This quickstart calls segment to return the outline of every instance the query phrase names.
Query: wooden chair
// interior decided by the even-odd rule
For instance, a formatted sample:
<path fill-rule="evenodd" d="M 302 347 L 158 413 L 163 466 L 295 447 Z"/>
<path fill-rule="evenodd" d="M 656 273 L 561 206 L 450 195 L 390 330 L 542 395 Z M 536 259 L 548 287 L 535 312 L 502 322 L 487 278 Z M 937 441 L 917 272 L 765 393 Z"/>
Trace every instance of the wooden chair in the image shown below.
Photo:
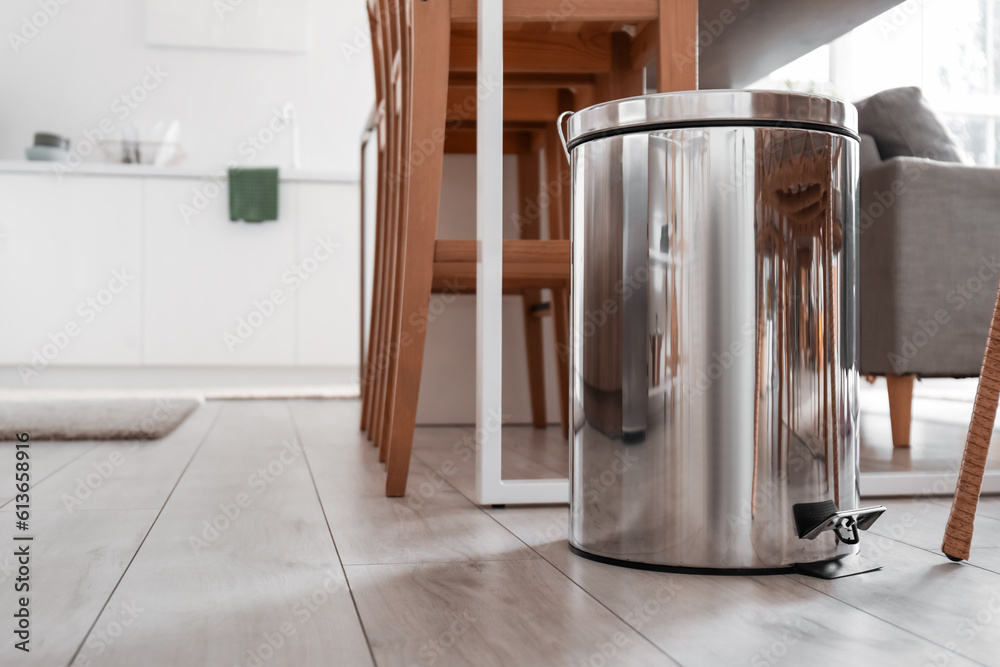
<path fill-rule="evenodd" d="M 388 261 L 382 262 L 383 241 L 377 239 L 376 273 L 371 342 L 367 366 L 362 421 L 363 429 L 373 422 L 368 435 L 379 444 L 386 444 L 381 427 L 384 423 L 384 394 L 379 383 L 384 382 L 385 368 L 376 355 L 385 347 L 380 341 L 386 325 L 379 302 L 387 291 L 381 284 Z M 551 121 L 561 110 L 557 104 L 593 87 L 593 81 L 577 76 L 567 82 L 576 92 L 552 89 L 553 79 L 528 80 L 507 95 L 507 115 L 512 124 L 535 121 Z M 541 308 L 539 288 L 526 287 L 523 292 L 526 315 L 525 330 L 529 355 L 529 375 L 534 425 L 545 427 L 544 367 L 542 360 L 540 316 L 546 316 L 552 309 Z M 507 133 L 507 152 L 519 153 L 521 181 L 522 220 L 528 221 L 522 227 L 522 238 L 538 238 L 538 217 L 524 211 L 526 203 L 535 204 L 538 200 L 538 136 L 543 125 Z M 449 84 L 449 121 L 445 152 L 474 152 L 475 131 L 462 125 L 475 118 L 475 81 L 458 73 Z M 568 372 L 565 353 L 568 328 L 565 305 L 567 290 L 562 288 L 555 296 L 556 323 L 561 405 L 560 415 L 564 434 L 568 432 L 568 406 L 565 397 L 568 387 Z M 406 84 L 397 65 L 392 72 L 383 69 L 383 41 L 392 40 L 396 32 L 380 31 L 375 7 L 368 8 L 375 44 L 376 79 L 389 78 L 394 79 L 394 88 Z M 397 13 L 387 16 L 381 27 L 392 26 L 391 19 L 400 17 Z M 384 96 L 377 85 L 381 110 L 385 107 Z M 556 151 L 548 147 L 549 155 L 561 155 L 561 148 Z M 553 125 L 547 129 L 551 137 L 556 136 Z M 399 99 L 400 95 L 393 94 L 389 102 Z M 394 200 L 391 210 L 398 211 Z M 387 449 L 381 448 L 383 459 Z M 558 219 L 554 228 L 558 232 Z"/>
<path fill-rule="evenodd" d="M 405 34 L 399 41 L 408 57 L 411 86 L 403 104 L 409 118 L 409 133 L 401 142 L 403 165 L 428 146 L 433 148 L 421 156 L 421 167 L 407 171 L 401 227 L 396 230 L 395 283 L 391 289 L 392 315 L 382 318 L 388 322 L 389 369 L 384 378 L 382 415 L 388 439 L 387 496 L 404 495 L 413 436 L 427 321 L 422 309 L 427 305 L 438 263 L 475 265 L 474 244 L 468 250 L 456 249 L 455 262 L 437 262 L 436 229 L 445 134 L 449 74 L 467 74 L 475 71 L 476 52 L 475 33 L 468 28 L 476 19 L 476 0 L 398 0 L 408 12 Z M 506 0 L 505 5 L 505 71 L 516 77 L 541 81 L 548 77 L 593 76 L 596 101 L 644 93 L 643 66 L 652 59 L 656 62 L 658 87 L 661 91 L 697 88 L 697 6 L 695 0 L 632 0 L 615 3 L 593 0 L 578 0 L 566 20 L 551 21 L 566 7 L 561 0 Z M 510 241 L 504 248 L 504 275 L 518 276 L 511 269 L 521 244 L 539 243 L 552 244 L 543 257 L 558 258 L 560 241 Z M 568 232 L 568 208 L 563 200 L 557 206 L 557 234 Z M 569 273 L 568 242 L 561 241 L 567 252 L 557 271 Z M 535 282 L 547 278 L 540 272 L 528 276 Z M 546 265 L 525 264 L 525 272 Z M 557 318 L 561 308 L 553 304 Z M 557 151 L 548 151 L 552 160 Z"/>
<path fill-rule="evenodd" d="M 386 170 L 392 170 L 400 148 L 396 138 L 401 130 L 398 123 L 402 109 L 399 102 L 406 97 L 398 90 L 406 86 L 405 69 L 398 58 L 384 56 L 388 50 L 400 53 L 393 45 L 403 43 L 397 21 L 403 15 L 387 4 L 381 10 L 369 3 L 369 19 L 373 37 L 377 100 L 382 136 L 390 135 L 388 151 L 380 145 L 379 217 L 377 224 L 375 286 L 373 298 L 371 343 L 365 373 L 362 427 L 380 448 L 381 458 L 385 459 L 387 449 L 383 425 L 387 424 L 385 397 L 386 359 L 379 359 L 379 352 L 385 349 L 385 336 L 392 325 L 385 313 L 396 285 L 390 281 L 397 252 L 395 218 L 387 224 L 387 216 L 401 216 L 401 199 L 405 189 L 400 181 L 391 181 L 390 193 L 386 193 Z M 541 319 L 551 312 L 541 300 L 541 288 L 527 285 L 521 291 L 524 303 L 530 391 L 534 425 L 539 428 L 547 426 L 544 384 Z M 539 216 L 525 211 L 526 205 L 534 206 L 539 198 L 538 127 L 507 132 L 508 151 L 519 154 L 519 172 L 521 176 L 522 238 L 539 239 Z M 460 77 L 449 89 L 449 130 L 445 144 L 445 152 L 474 152 L 474 130 L 462 125 L 475 120 L 475 87 Z M 548 120 L 559 114 L 555 106 L 558 91 L 541 87 L 546 82 L 531 82 L 530 87 L 516 89 L 516 93 L 507 99 L 512 123 Z M 566 319 L 557 317 L 558 349 L 565 349 L 565 339 L 568 335 Z M 568 429 L 566 401 L 563 401 L 561 413 L 564 432 Z M 454 292 L 456 285 L 446 286 L 441 279 L 435 291 L 446 289 Z M 558 306 L 565 301 L 566 285 L 559 289 Z M 396 121 L 387 128 L 384 121 L 387 116 Z M 458 291 L 467 291 L 466 287 L 458 286 Z M 564 354 L 559 362 L 565 366 Z"/>

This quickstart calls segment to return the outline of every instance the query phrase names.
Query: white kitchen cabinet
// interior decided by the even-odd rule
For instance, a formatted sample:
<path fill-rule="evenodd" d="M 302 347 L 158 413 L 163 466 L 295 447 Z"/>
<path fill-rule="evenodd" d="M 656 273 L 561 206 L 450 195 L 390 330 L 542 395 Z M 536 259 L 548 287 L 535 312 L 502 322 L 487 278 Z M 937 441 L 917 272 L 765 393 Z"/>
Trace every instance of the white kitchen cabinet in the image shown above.
<path fill-rule="evenodd" d="M 293 289 L 298 301 L 297 348 L 299 365 L 351 366 L 358 364 L 360 339 L 360 254 L 359 191 L 356 185 L 311 183 L 299 183 L 297 187 L 299 206 L 299 228 Z M 336 247 L 328 251 L 329 245 Z"/>
<path fill-rule="evenodd" d="M 224 185 L 203 211 L 185 220 L 180 206 L 193 204 L 196 190 L 211 193 L 204 181 L 176 178 L 147 178 L 144 206 L 145 236 L 146 310 L 144 316 L 144 362 L 153 365 L 291 365 L 295 363 L 295 296 L 281 278 L 296 260 L 295 231 L 297 219 L 296 184 L 282 183 L 279 187 L 279 221 L 259 223 L 230 222 L 228 216 L 228 193 Z"/>
<path fill-rule="evenodd" d="M 259 223 L 229 222 L 227 185 L 204 172 L 126 165 L 87 165 L 60 180 L 44 163 L 0 163 L 0 366 L 30 365 L 34 356 L 39 366 L 66 365 L 199 367 L 320 366 L 357 367 L 359 356 L 360 242 L 358 184 L 311 173 L 281 174 L 278 221 Z"/>
<path fill-rule="evenodd" d="M 60 178 L 51 173 L 1 173 L 0 182 L 0 314 L 0 363 L 40 369 L 46 364 L 138 364 L 141 359 L 142 274 L 141 269 L 142 181 L 132 178 L 71 175 Z"/>

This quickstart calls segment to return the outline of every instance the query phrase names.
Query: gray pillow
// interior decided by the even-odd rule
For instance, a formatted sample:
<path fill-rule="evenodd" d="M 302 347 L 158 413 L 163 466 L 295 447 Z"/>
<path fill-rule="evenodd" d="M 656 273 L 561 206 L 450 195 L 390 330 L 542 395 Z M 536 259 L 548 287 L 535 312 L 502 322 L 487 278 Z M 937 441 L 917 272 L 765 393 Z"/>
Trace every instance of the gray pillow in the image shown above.
<path fill-rule="evenodd" d="M 874 137 L 881 159 L 886 160 L 896 157 L 917 157 L 946 162 L 963 162 L 962 152 L 946 127 L 928 105 L 919 88 L 915 87 L 907 87 L 887 90 L 857 103 L 859 118 L 859 131 Z"/>

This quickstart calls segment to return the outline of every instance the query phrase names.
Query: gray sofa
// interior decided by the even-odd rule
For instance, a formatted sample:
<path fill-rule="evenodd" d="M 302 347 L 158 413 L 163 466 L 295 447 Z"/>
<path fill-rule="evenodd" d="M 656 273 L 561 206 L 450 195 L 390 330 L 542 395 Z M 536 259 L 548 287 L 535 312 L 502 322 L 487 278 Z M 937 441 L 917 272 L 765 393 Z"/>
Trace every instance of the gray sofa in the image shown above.
<path fill-rule="evenodd" d="M 888 378 L 893 441 L 898 446 L 909 444 L 910 407 L 914 377 L 966 377 L 979 375 L 1000 275 L 1000 169 L 978 167 L 961 163 L 960 152 L 947 132 L 928 109 L 917 88 L 890 90 L 858 103 L 862 136 L 859 251 L 860 255 L 860 373 L 867 375 L 884 375 Z"/>

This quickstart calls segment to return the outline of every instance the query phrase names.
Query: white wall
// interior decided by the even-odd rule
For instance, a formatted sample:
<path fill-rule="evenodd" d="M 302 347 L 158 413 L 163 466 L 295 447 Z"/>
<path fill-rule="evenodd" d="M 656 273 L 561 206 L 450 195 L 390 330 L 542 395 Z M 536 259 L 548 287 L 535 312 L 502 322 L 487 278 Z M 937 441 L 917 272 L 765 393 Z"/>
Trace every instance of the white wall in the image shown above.
<path fill-rule="evenodd" d="M 305 53 L 288 53 L 159 47 L 145 45 L 143 0 L 5 0 L 0 7 L 0 86 L 4 100 L 0 107 L 0 159 L 22 159 L 35 131 L 54 131 L 80 141 L 85 130 L 99 130 L 102 119 L 110 119 L 116 130 L 135 121 L 150 132 L 157 121 L 181 121 L 181 142 L 188 156 L 185 166 L 218 169 L 231 159 L 246 164 L 290 165 L 290 132 L 283 132 L 253 159 L 243 142 L 266 126 L 273 112 L 289 101 L 297 106 L 301 120 L 303 166 L 308 169 L 334 169 L 355 177 L 358 171 L 357 142 L 374 100 L 370 50 L 362 38 L 369 31 L 363 0 L 310 0 L 310 50 Z M 167 73 L 162 82 L 132 110 L 115 101 L 142 83 L 147 66 Z M 19 38 L 33 33 L 23 22 L 44 23 L 39 1 L 59 10 L 25 45 Z"/>

